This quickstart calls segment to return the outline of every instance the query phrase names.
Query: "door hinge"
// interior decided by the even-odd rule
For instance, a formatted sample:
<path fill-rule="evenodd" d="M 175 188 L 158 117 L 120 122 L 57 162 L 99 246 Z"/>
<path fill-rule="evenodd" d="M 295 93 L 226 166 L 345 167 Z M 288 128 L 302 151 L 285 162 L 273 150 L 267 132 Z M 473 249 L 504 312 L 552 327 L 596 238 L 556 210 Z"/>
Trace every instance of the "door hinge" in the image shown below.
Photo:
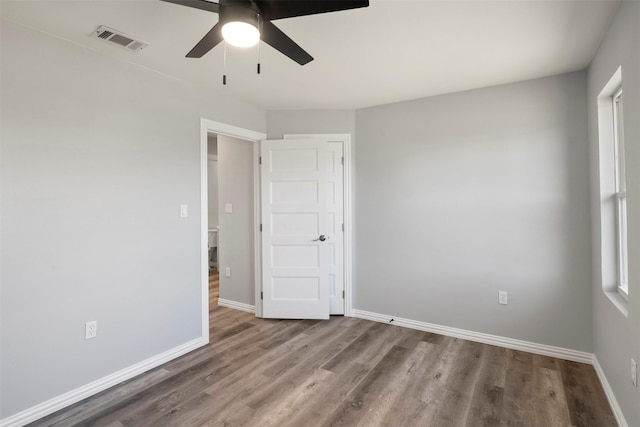
<path fill-rule="evenodd" d="M 341 229 L 342 228 L 343 233 L 345 230 L 344 224 L 343 222 Z"/>
<path fill-rule="evenodd" d="M 341 157 L 341 163 L 344 167 L 344 157 Z"/>
<path fill-rule="evenodd" d="M 262 224 L 260 224 L 260 228 L 259 226 L 260 230 L 261 233 L 263 230 Z"/>
<path fill-rule="evenodd" d="M 263 157 L 259 156 L 259 163 L 261 166 L 262 162 L 262 158 Z"/>
<path fill-rule="evenodd" d="M 343 289 L 342 294 L 342 298 L 345 299 L 345 292 Z"/>
<path fill-rule="evenodd" d="M 263 291 L 261 291 L 260 294 L 260 299 L 263 300 Z"/>

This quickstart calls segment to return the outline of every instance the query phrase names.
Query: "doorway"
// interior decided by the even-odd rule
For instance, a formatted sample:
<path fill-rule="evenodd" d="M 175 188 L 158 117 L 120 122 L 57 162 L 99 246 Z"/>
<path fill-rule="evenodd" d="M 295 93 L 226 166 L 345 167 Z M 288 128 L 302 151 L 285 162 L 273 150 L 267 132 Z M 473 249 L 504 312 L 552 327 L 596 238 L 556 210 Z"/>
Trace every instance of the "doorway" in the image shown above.
<path fill-rule="evenodd" d="M 219 273 L 218 269 L 219 263 L 219 256 L 218 233 L 219 229 L 218 196 L 218 168 L 217 135 L 213 134 L 209 134 L 207 144 L 207 168 L 208 184 L 207 188 L 208 200 L 208 256 L 209 278 L 209 300 L 210 306 L 214 306 L 218 305 L 219 293 Z"/>
<path fill-rule="evenodd" d="M 254 250 L 256 239 L 254 232 L 256 221 L 255 209 L 256 201 L 254 197 L 254 142 L 222 135 L 218 135 L 218 150 L 219 192 L 218 196 L 219 230 L 218 237 L 219 249 L 220 295 L 218 305 L 255 313 L 255 290 L 256 267 Z"/>
<path fill-rule="evenodd" d="M 201 119 L 201 208 L 201 237 L 202 317 L 202 339 L 209 343 L 209 293 L 208 272 L 209 268 L 208 237 L 207 165 L 208 159 L 208 151 L 207 142 L 209 134 L 222 135 L 253 142 L 254 211 L 253 232 L 255 244 L 253 250 L 253 262 L 255 274 L 253 286 L 253 292 L 255 305 L 236 301 L 233 308 L 254 312 L 257 317 L 262 317 L 262 306 L 260 296 L 261 291 L 260 206 L 259 156 L 260 142 L 266 139 L 266 134 L 204 119 Z M 343 261 L 342 272 L 338 278 L 344 282 L 343 305 L 344 315 L 350 316 L 352 303 L 351 292 L 351 251 L 352 231 L 350 226 L 351 222 L 351 196 L 350 192 L 351 182 L 351 142 L 349 134 L 312 135 L 285 135 L 284 138 L 296 138 L 311 137 L 324 139 L 342 144 L 343 155 L 340 160 L 344 165 L 343 197 L 344 203 L 343 211 L 344 215 L 344 237 L 343 256 L 339 257 Z M 224 275 L 224 248 L 218 252 L 218 267 Z M 225 210 L 224 201 L 221 201 L 220 213 Z"/>
<path fill-rule="evenodd" d="M 201 338 L 205 343 L 209 343 L 209 259 L 208 224 L 209 220 L 208 211 L 208 145 L 209 135 L 227 136 L 252 142 L 254 154 L 254 176 L 257 176 L 258 165 L 257 156 L 259 141 L 266 139 L 266 134 L 245 129 L 201 118 L 200 135 L 200 157 L 201 217 L 200 232 L 201 240 L 200 244 L 201 252 Z M 218 257 L 218 269 L 223 269 L 221 263 L 224 259 L 224 249 L 219 244 Z M 242 304 L 233 308 L 249 311 L 258 311 L 247 304 Z M 259 239 L 259 223 L 254 220 L 253 229 L 254 237 Z M 254 286 L 256 290 L 260 288 L 257 274 Z M 254 193 L 254 206 L 259 206 L 259 200 Z M 254 248 L 254 259 L 259 259 L 259 254 Z M 254 214 L 254 219 L 260 218 Z"/>

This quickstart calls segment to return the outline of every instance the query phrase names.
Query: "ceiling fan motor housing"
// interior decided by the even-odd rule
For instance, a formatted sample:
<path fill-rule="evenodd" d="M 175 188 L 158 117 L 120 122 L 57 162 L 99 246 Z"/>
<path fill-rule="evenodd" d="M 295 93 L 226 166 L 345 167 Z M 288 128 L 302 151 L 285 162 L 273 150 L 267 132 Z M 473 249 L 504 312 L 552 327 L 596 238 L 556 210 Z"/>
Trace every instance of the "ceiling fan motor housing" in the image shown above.
<path fill-rule="evenodd" d="M 221 2 L 219 10 L 219 23 L 224 24 L 230 22 L 243 22 L 252 25 L 256 28 L 259 29 L 260 12 L 252 2 Z"/>

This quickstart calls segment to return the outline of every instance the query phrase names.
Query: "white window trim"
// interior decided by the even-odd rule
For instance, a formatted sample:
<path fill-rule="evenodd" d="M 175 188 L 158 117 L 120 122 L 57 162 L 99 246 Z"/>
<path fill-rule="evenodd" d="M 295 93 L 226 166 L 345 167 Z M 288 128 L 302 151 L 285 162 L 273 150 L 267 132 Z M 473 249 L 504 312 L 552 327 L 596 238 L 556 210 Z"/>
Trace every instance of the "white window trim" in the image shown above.
<path fill-rule="evenodd" d="M 622 66 L 618 68 L 597 96 L 598 142 L 600 221 L 600 245 L 599 249 L 601 284 L 603 292 L 614 305 L 624 316 L 628 316 L 628 301 L 624 286 L 620 287 L 620 277 L 629 277 L 622 274 L 622 270 L 619 263 L 621 256 L 625 254 L 624 239 L 619 237 L 626 235 L 624 227 L 619 227 L 618 224 L 624 226 L 625 222 L 617 220 L 621 212 L 623 220 L 625 210 L 617 206 L 624 207 L 626 200 L 624 189 L 624 181 L 617 178 L 618 171 L 624 168 L 623 160 L 624 148 L 618 149 L 615 145 L 624 139 L 617 140 L 619 134 L 623 136 L 624 123 L 618 129 L 614 124 L 618 122 L 615 100 L 623 87 L 622 76 Z M 624 174 L 620 173 L 620 177 L 624 178 Z"/>
<path fill-rule="evenodd" d="M 628 261 L 627 228 L 626 187 L 625 159 L 624 138 L 623 99 L 622 95 L 623 91 L 621 84 L 611 98 L 611 105 L 613 110 L 614 154 L 615 161 L 614 165 L 615 181 L 616 248 L 617 282 L 617 292 L 626 300 L 628 300 Z"/>

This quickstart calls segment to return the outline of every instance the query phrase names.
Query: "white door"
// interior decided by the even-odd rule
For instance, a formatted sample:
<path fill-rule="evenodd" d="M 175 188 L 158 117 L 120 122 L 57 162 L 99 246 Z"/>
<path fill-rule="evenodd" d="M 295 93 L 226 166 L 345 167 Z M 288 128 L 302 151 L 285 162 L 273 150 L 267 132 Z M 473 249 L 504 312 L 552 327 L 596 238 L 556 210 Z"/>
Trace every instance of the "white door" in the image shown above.
<path fill-rule="evenodd" d="M 326 142 L 319 140 L 287 140 L 261 141 L 262 267 L 263 317 L 276 318 L 328 319 L 330 309 L 329 286 L 329 239 L 327 196 L 327 182 L 328 152 Z"/>
<path fill-rule="evenodd" d="M 330 300 L 330 315 L 345 315 L 345 309 L 345 207 L 345 167 L 344 163 L 346 139 L 346 135 L 324 134 L 285 134 L 283 139 L 320 139 L 326 142 L 328 153 L 328 188 L 327 192 L 328 214 L 329 278 Z"/>

